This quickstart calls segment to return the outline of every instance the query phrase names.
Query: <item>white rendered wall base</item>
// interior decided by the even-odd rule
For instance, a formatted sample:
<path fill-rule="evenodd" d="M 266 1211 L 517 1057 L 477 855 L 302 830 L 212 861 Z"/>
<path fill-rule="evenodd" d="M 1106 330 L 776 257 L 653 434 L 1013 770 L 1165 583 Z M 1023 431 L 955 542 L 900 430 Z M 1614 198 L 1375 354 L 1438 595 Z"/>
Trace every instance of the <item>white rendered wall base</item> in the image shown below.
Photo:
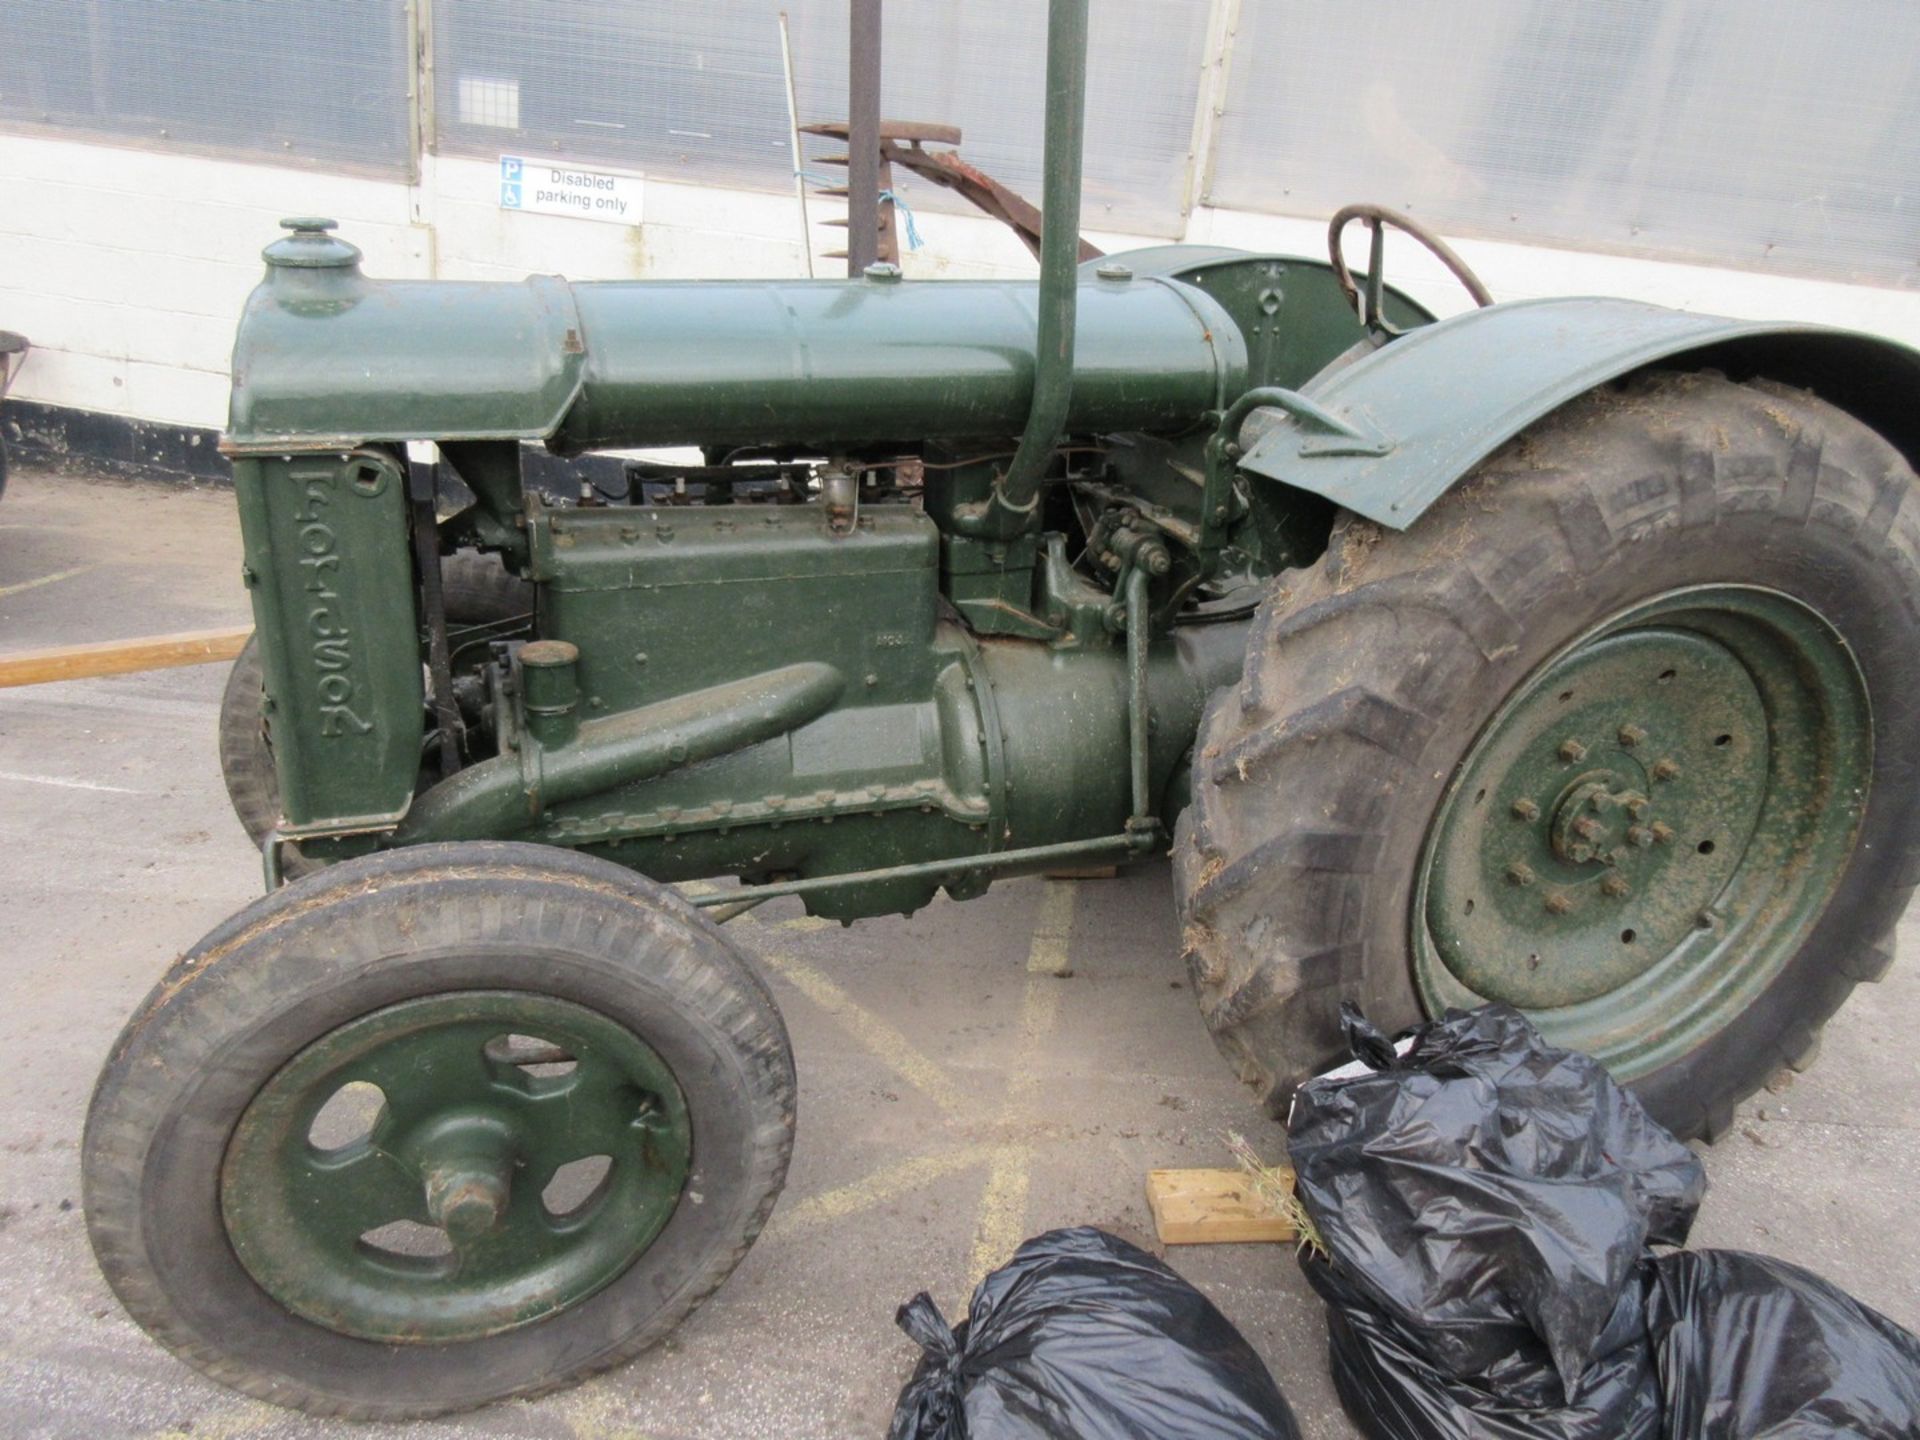
<path fill-rule="evenodd" d="M 0 134 L 0 328 L 24 332 L 35 345 L 13 393 L 21 399 L 175 425 L 218 428 L 225 422 L 228 356 L 240 305 L 260 274 L 259 252 L 287 215 L 332 215 L 376 276 L 511 280 L 542 271 L 577 279 L 794 276 L 806 271 L 794 197 L 647 181 L 640 226 L 499 210 L 496 166 L 490 161 L 425 156 L 419 182 L 340 175 L 77 142 Z M 1703 312 L 1847 325 L 1920 346 L 1920 294 L 1625 257 L 1465 240 L 1456 246 L 1500 299 L 1563 294 L 1614 294 Z M 926 246 L 904 260 L 914 278 L 1032 275 L 1037 267 L 1010 232 L 986 218 L 920 210 L 916 218 Z M 1325 243 L 1321 222 L 1204 208 L 1191 215 L 1184 237 L 1090 234 L 1109 250 L 1171 239 L 1319 256 Z M 1390 249 L 1393 278 L 1443 314 L 1465 303 L 1452 281 L 1409 241 Z M 812 241 L 823 252 L 840 233 L 819 226 Z M 819 261 L 819 274 L 837 274 L 836 261 Z"/>

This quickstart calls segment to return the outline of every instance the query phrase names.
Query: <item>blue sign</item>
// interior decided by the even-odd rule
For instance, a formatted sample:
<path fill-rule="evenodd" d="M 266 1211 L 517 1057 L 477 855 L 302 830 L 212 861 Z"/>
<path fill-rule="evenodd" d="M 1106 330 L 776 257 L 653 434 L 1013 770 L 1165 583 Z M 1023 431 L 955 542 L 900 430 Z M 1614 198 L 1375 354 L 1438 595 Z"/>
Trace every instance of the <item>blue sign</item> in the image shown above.
<path fill-rule="evenodd" d="M 519 157 L 501 156 L 500 161 L 500 179 L 501 185 L 500 204 L 502 208 L 523 208 L 521 183 L 523 163 Z"/>

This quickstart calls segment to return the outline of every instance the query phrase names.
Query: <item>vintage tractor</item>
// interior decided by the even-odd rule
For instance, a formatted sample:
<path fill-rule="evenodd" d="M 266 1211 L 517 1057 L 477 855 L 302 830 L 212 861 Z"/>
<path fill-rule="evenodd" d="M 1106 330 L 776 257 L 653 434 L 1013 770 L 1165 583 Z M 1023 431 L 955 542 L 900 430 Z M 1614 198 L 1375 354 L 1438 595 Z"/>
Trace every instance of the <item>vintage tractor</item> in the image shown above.
<path fill-rule="evenodd" d="M 1043 257 L 1038 283 L 911 283 L 883 265 L 852 281 L 439 283 L 371 280 L 326 220 L 289 221 L 239 325 L 229 433 L 258 645 L 236 670 L 224 735 L 234 797 L 261 833 L 270 892 L 184 954 L 124 1030 L 94 1095 L 84 1146 L 86 1213 L 101 1267 L 133 1316 L 180 1356 L 240 1390 L 326 1414 L 418 1416 L 553 1387 L 636 1354 L 716 1289 L 755 1238 L 780 1192 L 795 1121 L 794 1060 L 770 994 L 717 921 L 778 895 L 844 921 L 982 893 L 995 877 L 1172 851 L 1187 960 L 1206 1024 L 1270 1108 L 1335 1051 L 1343 998 L 1392 1026 L 1450 1007 L 1503 1000 L 1629 1079 L 1668 1125 L 1709 1137 L 1777 1066 L 1804 1064 L 1850 986 L 1879 976 L 1920 863 L 1913 785 L 1920 768 L 1920 356 L 1870 337 L 1587 299 L 1487 305 L 1440 323 L 1382 283 L 1384 211 L 1364 278 L 1330 262 L 1177 245 L 1076 264 L 1086 0 L 1051 0 Z M 559 505 L 521 480 L 529 442 L 559 454 L 698 446 L 698 460 L 632 462 L 626 496 Z M 460 486 L 436 489 L 408 443 L 429 441 Z"/>

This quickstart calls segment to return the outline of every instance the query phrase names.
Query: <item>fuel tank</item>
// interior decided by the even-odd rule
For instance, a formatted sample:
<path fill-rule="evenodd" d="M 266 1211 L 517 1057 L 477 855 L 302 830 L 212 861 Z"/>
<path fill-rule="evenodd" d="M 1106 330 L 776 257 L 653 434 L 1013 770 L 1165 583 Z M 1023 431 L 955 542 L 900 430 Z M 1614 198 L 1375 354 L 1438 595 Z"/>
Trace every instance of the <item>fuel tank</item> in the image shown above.
<path fill-rule="evenodd" d="M 297 221 L 264 252 L 268 273 L 246 303 L 236 342 L 227 451 L 241 455 L 405 440 L 542 439 L 562 453 L 602 447 L 801 445 L 827 449 L 912 440 L 1008 437 L 1024 425 L 1033 388 L 1037 284 L 1008 281 L 904 282 L 886 266 L 859 280 L 569 282 L 554 276 L 515 282 L 378 281 L 362 274 L 358 249 L 331 234 L 331 221 Z M 1081 278 L 1070 431 L 1184 431 L 1247 385 L 1247 351 L 1237 325 L 1203 289 L 1163 275 L 1134 275 L 1120 264 Z"/>

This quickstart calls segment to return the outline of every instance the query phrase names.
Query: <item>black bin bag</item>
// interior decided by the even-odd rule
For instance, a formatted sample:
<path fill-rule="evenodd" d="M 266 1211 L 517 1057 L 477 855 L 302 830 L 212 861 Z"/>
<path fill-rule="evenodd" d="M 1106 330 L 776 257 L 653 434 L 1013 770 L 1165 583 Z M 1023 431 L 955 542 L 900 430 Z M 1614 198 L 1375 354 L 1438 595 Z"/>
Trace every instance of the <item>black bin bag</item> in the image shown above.
<path fill-rule="evenodd" d="M 1257 1354 L 1211 1302 L 1162 1263 L 1128 1243 L 1092 1227 L 1051 1231 L 1023 1243 L 1008 1264 L 984 1279 L 972 1297 L 967 1318 L 950 1330 L 925 1292 L 901 1307 L 897 1320 L 925 1353 L 899 1398 L 888 1440 L 1299 1440 L 1290 1408 Z"/>
<path fill-rule="evenodd" d="M 1302 1255 L 1307 1279 L 1329 1304 L 1330 1356 L 1336 1386 L 1351 1419 L 1375 1440 L 1656 1440 L 1662 1435 L 1662 1401 L 1645 1324 L 1641 1264 L 1647 1245 L 1683 1243 L 1706 1186 L 1702 1165 L 1592 1059 L 1550 1046 L 1518 1011 L 1498 1006 L 1448 1016 L 1416 1031 L 1400 1053 L 1348 1006 L 1346 1025 L 1359 1066 L 1311 1081 L 1298 1090 L 1289 1120 L 1289 1150 L 1299 1195 L 1326 1248 L 1326 1257 Z"/>
<path fill-rule="evenodd" d="M 1920 1339 L 1806 1270 L 1778 1260 L 1732 1251 L 1692 1251 L 1652 1260 L 1646 1306 L 1671 1440 L 1813 1440 L 1817 1437 L 1846 1436 L 1858 1440 L 1912 1440 L 1920 1435 Z"/>

